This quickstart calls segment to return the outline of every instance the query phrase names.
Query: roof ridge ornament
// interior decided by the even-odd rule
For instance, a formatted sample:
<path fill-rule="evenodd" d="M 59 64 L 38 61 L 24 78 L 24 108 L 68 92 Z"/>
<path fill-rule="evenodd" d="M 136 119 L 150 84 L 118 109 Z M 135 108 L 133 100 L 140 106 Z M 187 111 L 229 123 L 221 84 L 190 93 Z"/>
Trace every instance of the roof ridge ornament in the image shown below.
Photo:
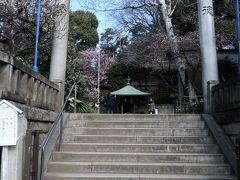
<path fill-rule="evenodd" d="M 130 85 L 130 80 L 131 80 L 128 75 L 127 81 L 128 81 L 127 85 Z"/>

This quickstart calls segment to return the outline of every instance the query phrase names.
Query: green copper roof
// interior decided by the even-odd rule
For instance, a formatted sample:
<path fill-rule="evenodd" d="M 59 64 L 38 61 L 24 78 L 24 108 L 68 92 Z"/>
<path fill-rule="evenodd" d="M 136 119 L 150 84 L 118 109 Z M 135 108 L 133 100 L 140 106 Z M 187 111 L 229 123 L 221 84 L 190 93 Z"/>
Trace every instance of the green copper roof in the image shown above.
<path fill-rule="evenodd" d="M 128 84 L 128 85 L 116 91 L 112 92 L 111 91 L 111 95 L 124 96 L 146 96 L 150 95 L 150 93 L 146 93 L 139 90 Z"/>

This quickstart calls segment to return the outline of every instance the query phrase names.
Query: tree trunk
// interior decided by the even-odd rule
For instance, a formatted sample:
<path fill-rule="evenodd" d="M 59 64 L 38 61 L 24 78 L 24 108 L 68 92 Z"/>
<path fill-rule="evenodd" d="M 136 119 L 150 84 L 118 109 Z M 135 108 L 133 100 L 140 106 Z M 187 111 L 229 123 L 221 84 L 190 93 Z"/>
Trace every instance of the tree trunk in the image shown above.
<path fill-rule="evenodd" d="M 186 63 L 184 59 L 184 58 L 181 57 L 180 52 L 174 31 L 171 19 L 171 3 L 166 4 L 166 0 L 158 0 L 158 4 L 160 5 L 161 9 L 162 16 L 165 23 L 167 34 L 169 41 L 171 50 L 173 53 L 176 64 L 178 71 L 178 77 L 179 75 L 178 82 L 178 91 L 179 99 L 183 98 L 184 94 L 184 90 L 186 89 L 186 75 L 185 77 L 186 69 Z M 190 100 L 190 104 L 194 98 L 196 101 L 196 94 L 192 86 L 192 84 L 189 80 L 188 85 L 188 86 L 192 88 L 188 88 L 188 93 Z"/>

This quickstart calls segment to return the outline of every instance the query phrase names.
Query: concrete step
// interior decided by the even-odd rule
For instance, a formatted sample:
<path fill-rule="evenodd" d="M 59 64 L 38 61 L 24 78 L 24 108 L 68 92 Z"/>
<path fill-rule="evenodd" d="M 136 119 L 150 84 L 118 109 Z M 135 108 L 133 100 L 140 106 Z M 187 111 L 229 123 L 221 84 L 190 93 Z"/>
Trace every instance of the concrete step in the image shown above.
<path fill-rule="evenodd" d="M 73 127 L 71 128 L 65 128 L 64 130 L 64 134 L 73 134 L 71 135 L 78 134 L 82 134 L 101 135 L 133 135 L 152 136 L 193 136 L 208 135 L 208 130 L 199 128 L 85 128 L 77 127 Z"/>
<path fill-rule="evenodd" d="M 208 180 L 212 179 L 219 180 L 229 179 L 233 180 L 236 179 L 231 174 L 231 167 L 225 163 L 223 154 L 219 153 L 218 149 L 199 115 L 137 115 L 104 115 L 82 114 L 68 114 L 68 121 L 64 133 L 64 143 L 61 148 L 61 152 L 53 152 L 50 164 L 49 162 L 45 180 L 118 180 L 174 180 L 182 179 L 189 180 Z"/>
<path fill-rule="evenodd" d="M 44 179 L 45 180 L 236 180 L 238 179 L 232 176 L 217 175 L 213 175 L 211 176 L 209 175 L 182 175 L 166 174 L 162 175 L 158 174 L 157 175 L 153 174 L 119 174 L 89 173 L 47 173 Z"/>
<path fill-rule="evenodd" d="M 139 136 L 113 135 L 73 135 L 69 134 L 64 136 L 64 142 L 72 142 L 93 143 L 115 143 L 136 144 L 206 144 L 213 143 L 213 139 L 211 138 L 212 137 L 200 135 L 202 136 Z"/>
<path fill-rule="evenodd" d="M 48 166 L 48 171 L 52 172 L 56 172 L 77 173 L 124 173 L 129 174 L 127 173 L 139 174 L 137 173 L 144 174 L 179 174 L 196 175 L 194 174 L 203 175 L 212 175 L 216 174 L 221 175 L 229 175 L 231 172 L 230 167 L 226 164 L 205 164 L 183 163 L 146 163 L 140 162 L 142 163 L 126 162 L 50 162 Z"/>
<path fill-rule="evenodd" d="M 120 121 L 134 121 L 151 120 L 160 121 L 158 120 L 165 121 L 169 121 L 174 120 L 178 121 L 183 120 L 189 120 L 193 121 L 197 120 L 197 121 L 201 119 L 201 116 L 197 114 L 161 114 L 157 115 L 139 114 L 85 114 L 73 113 L 67 114 L 67 113 L 64 115 L 66 119 L 73 120 L 97 120 Z"/>
<path fill-rule="evenodd" d="M 129 128 L 143 128 L 164 127 L 168 128 L 170 127 L 177 128 L 175 127 L 182 128 L 180 127 L 187 128 L 203 128 L 204 126 L 205 125 L 203 121 L 191 121 L 187 120 L 175 121 L 151 121 L 153 120 L 145 121 L 133 121 L 129 122 L 123 121 L 108 121 L 104 120 L 100 121 L 92 120 L 86 120 L 82 121 L 68 121 L 66 127 L 100 127 L 111 128 L 109 127 L 118 128 L 124 128 L 122 127 Z"/>
<path fill-rule="evenodd" d="M 100 143 L 69 143 L 67 144 L 62 144 L 61 150 L 63 151 L 82 152 L 148 152 L 152 153 L 156 152 L 177 153 L 217 153 L 218 151 L 218 147 L 214 144 L 118 144 L 108 143 L 104 144 Z"/>
<path fill-rule="evenodd" d="M 102 162 L 140 162 L 163 163 L 172 163 L 170 162 L 177 163 L 222 163 L 224 162 L 224 158 L 222 154 L 214 154 L 192 153 L 137 153 L 117 152 L 54 152 L 52 156 L 52 160 L 55 161 L 78 162 L 76 161 L 83 162 L 97 162 L 95 161 Z"/>

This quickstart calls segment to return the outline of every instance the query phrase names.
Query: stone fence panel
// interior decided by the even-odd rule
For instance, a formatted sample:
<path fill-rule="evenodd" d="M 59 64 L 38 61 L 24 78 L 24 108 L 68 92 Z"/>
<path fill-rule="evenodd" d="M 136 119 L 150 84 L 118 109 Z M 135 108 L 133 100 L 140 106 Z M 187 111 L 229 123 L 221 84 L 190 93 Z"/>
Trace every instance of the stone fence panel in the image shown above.
<path fill-rule="evenodd" d="M 223 83 L 213 86 L 211 92 L 211 105 L 210 103 L 211 111 L 214 112 L 223 112 L 232 110 L 240 108 L 240 79 L 232 79 Z"/>
<path fill-rule="evenodd" d="M 32 70 L 20 62 L 15 60 L 2 51 L 0 51 L 0 99 L 6 99 L 33 107 L 49 110 L 55 111 L 59 110 L 59 95 L 60 89 L 59 85 L 58 85 L 44 77 L 41 74 L 32 72 Z"/>

